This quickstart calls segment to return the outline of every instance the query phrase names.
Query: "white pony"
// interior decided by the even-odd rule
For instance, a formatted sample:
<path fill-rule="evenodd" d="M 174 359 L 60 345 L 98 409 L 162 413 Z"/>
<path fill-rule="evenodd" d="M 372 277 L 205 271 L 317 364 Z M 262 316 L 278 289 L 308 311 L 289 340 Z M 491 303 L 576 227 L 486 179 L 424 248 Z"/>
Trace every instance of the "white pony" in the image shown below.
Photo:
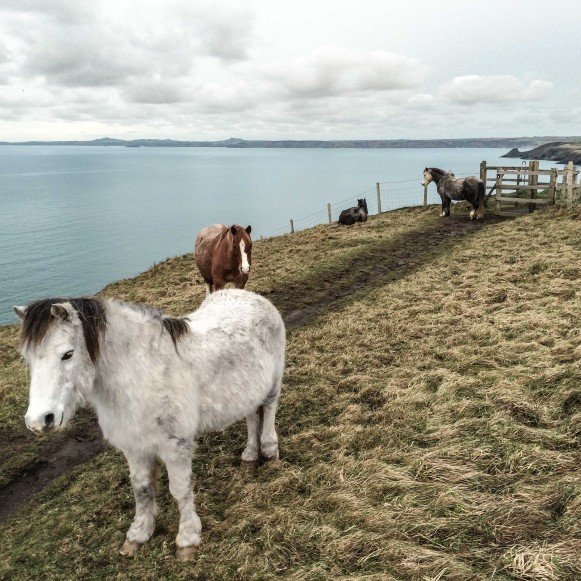
<path fill-rule="evenodd" d="M 180 514 L 179 531 L 176 538 L 177 559 L 190 559 L 200 541 L 201 523 L 195 509 L 191 481 L 191 464 L 196 434 L 223 429 L 239 419 L 247 418 L 248 439 L 241 460 L 255 463 L 261 454 L 267 460 L 278 459 L 278 440 L 275 428 L 275 418 L 284 368 L 285 328 L 280 314 L 268 300 L 256 294 L 242 290 L 225 290 L 209 295 L 197 311 L 183 318 L 171 318 L 150 307 L 89 298 L 44 300 L 13 309 L 22 321 L 21 352 L 31 371 L 29 405 L 25 418 L 27 427 L 37 433 L 63 428 L 81 404 L 90 404 L 95 408 L 104 437 L 124 453 L 128 462 L 136 505 L 135 516 L 120 552 L 131 556 L 154 532 L 156 512 L 154 477 L 156 458 L 161 459 L 167 467 L 170 491 L 177 502 Z"/>

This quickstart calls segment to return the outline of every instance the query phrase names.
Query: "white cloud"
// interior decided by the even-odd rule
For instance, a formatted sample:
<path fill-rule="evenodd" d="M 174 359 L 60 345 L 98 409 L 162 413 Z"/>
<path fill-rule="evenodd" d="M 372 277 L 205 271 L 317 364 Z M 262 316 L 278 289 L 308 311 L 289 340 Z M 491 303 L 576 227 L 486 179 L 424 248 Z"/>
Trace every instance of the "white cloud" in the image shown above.
<path fill-rule="evenodd" d="M 417 87 L 424 78 L 424 68 L 418 60 L 386 51 L 358 51 L 337 46 L 326 46 L 315 49 L 309 56 L 299 58 L 288 64 L 273 65 L 265 69 L 265 76 L 286 90 L 289 95 L 296 97 L 322 97 L 369 91 L 385 91 L 407 89 Z"/>
<path fill-rule="evenodd" d="M 511 75 L 491 75 L 487 76 L 477 75 L 467 75 L 456 77 L 440 86 L 439 95 L 447 101 L 464 105 L 471 105 L 479 103 L 498 103 L 520 101 L 537 101 L 545 99 L 553 88 L 553 84 L 544 80 L 534 80 L 526 83 Z"/>

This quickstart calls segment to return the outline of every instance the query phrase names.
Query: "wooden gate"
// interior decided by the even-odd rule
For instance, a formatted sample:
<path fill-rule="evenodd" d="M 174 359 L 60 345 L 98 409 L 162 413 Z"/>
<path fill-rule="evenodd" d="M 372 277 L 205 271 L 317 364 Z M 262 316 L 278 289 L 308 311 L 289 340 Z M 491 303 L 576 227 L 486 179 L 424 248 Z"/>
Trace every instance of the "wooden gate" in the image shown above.
<path fill-rule="evenodd" d="M 481 162 L 480 171 L 480 177 L 484 182 L 488 196 L 494 195 L 495 203 L 495 212 L 499 214 L 503 203 L 528 204 L 531 213 L 537 205 L 561 203 L 568 205 L 572 205 L 578 201 L 581 194 L 581 186 L 578 182 L 580 172 L 571 162 L 563 169 L 554 168 L 544 170 L 539 168 L 539 161 L 534 160 L 529 162 L 528 166 L 488 166 L 486 161 Z"/>

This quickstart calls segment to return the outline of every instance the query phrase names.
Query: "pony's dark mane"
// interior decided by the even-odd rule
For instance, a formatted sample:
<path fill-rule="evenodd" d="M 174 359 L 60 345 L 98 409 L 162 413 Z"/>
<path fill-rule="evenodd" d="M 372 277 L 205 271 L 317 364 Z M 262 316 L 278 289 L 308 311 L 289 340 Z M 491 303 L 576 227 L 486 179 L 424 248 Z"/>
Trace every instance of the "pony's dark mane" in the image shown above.
<path fill-rule="evenodd" d="M 100 335 L 105 332 L 107 322 L 104 304 L 100 300 L 93 298 L 68 298 L 61 297 L 40 300 L 32 303 L 26 308 L 22 324 L 21 337 L 21 345 L 26 347 L 40 343 L 55 320 L 51 313 L 52 304 L 69 302 L 81 320 L 86 347 L 91 359 L 95 364 L 100 352 Z M 177 342 L 180 338 L 188 333 L 189 329 L 186 318 L 175 318 L 164 315 L 162 311 L 154 307 L 122 302 L 127 306 L 136 311 L 147 314 L 159 321 L 163 329 L 168 332 L 172 341 L 177 349 Z"/>
<path fill-rule="evenodd" d="M 176 318 L 167 316 L 159 309 L 150 305 L 129 303 L 121 302 L 125 305 L 136 311 L 146 314 L 159 321 L 164 329 L 168 332 L 177 350 L 177 341 L 189 332 L 189 327 L 187 323 L 188 319 L 186 318 Z"/>
<path fill-rule="evenodd" d="M 83 298 L 57 298 L 45 299 L 33 302 L 26 308 L 23 320 L 21 335 L 21 346 L 37 345 L 44 337 L 46 333 L 55 320 L 51 313 L 51 306 L 56 303 L 70 303 L 77 313 L 81 321 L 87 350 L 93 363 L 97 360 L 100 350 L 100 334 L 104 333 L 107 322 L 104 307 L 98 299 L 81 297 Z"/>
<path fill-rule="evenodd" d="M 176 318 L 164 316 L 161 319 L 162 324 L 165 329 L 169 334 L 177 350 L 177 342 L 180 338 L 188 333 L 189 327 L 187 323 L 187 319 L 183 318 Z"/>
<path fill-rule="evenodd" d="M 440 177 L 449 173 L 439 168 L 438 168 L 429 167 L 424 170 L 430 171 L 433 174 L 439 175 Z"/>

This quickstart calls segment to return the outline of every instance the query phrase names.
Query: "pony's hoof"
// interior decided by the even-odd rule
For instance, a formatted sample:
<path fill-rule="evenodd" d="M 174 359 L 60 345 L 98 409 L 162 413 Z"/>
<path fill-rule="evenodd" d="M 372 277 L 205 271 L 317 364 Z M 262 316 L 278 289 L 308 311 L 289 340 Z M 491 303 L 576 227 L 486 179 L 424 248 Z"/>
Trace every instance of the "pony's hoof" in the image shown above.
<path fill-rule="evenodd" d="M 255 472 L 258 466 L 258 460 L 249 461 L 245 460 L 241 460 L 240 467 L 243 472 Z"/>
<path fill-rule="evenodd" d="M 279 460 L 279 453 L 278 448 L 274 454 L 269 456 L 263 454 L 262 457 L 265 463 L 274 464 L 272 463 L 277 463 Z"/>
<path fill-rule="evenodd" d="M 176 560 L 182 562 L 189 561 L 193 559 L 197 551 L 197 547 L 192 545 L 193 546 L 182 547 L 178 547 L 176 551 Z"/>
<path fill-rule="evenodd" d="M 126 539 L 119 551 L 120 554 L 124 556 L 132 556 L 141 548 L 142 544 L 136 542 L 130 541 Z"/>

